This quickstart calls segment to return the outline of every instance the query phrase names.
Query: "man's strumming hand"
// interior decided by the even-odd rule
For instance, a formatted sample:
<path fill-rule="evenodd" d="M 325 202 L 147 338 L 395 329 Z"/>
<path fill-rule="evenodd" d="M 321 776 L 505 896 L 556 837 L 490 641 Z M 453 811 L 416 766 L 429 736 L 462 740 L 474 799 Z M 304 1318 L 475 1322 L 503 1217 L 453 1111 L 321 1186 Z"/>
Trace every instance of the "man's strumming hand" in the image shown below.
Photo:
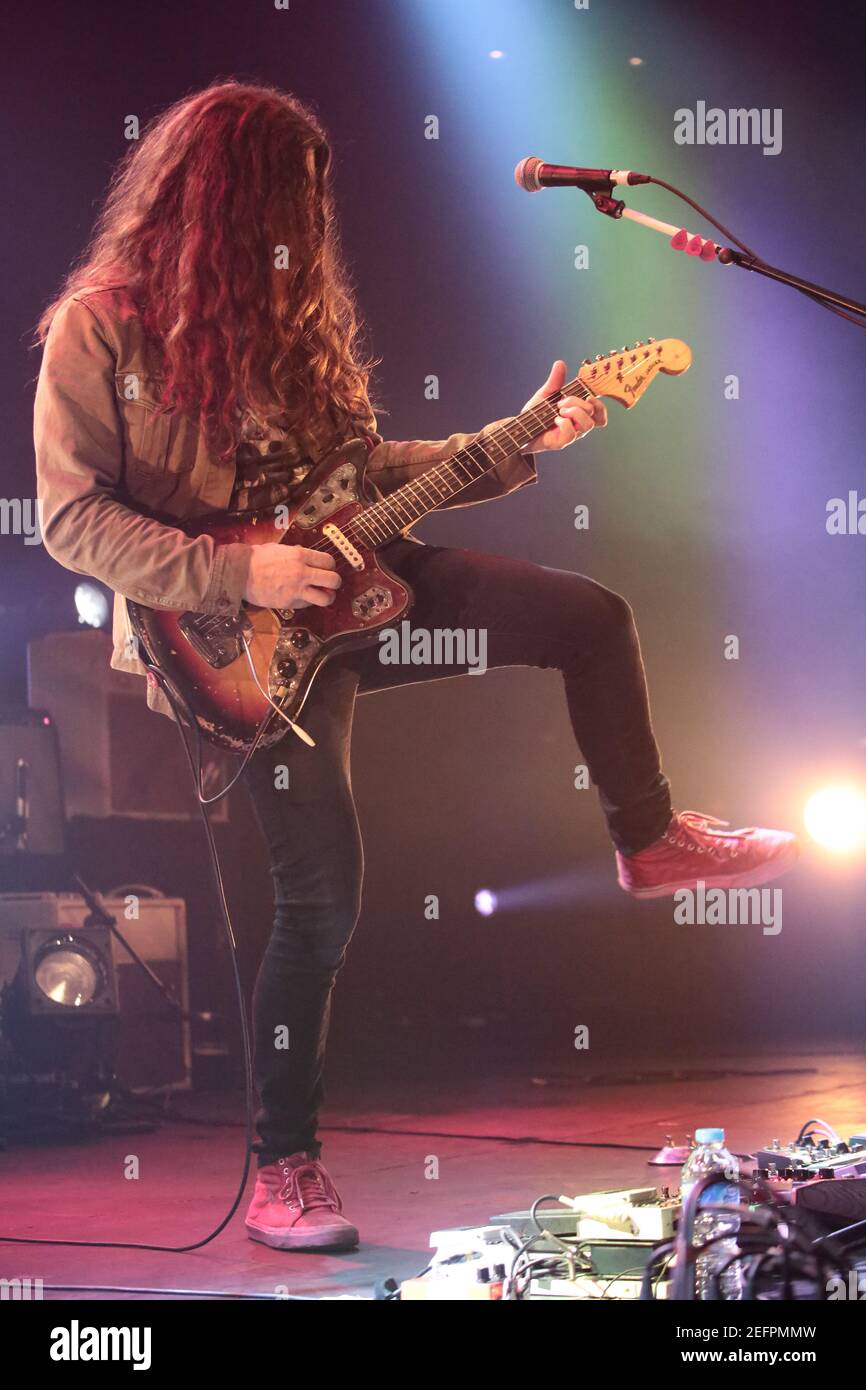
<path fill-rule="evenodd" d="M 333 555 L 299 546 L 292 546 L 275 543 L 265 543 L 253 546 L 244 598 L 254 606 L 293 609 L 308 606 L 331 606 L 342 581 L 336 570 L 336 561 Z"/>

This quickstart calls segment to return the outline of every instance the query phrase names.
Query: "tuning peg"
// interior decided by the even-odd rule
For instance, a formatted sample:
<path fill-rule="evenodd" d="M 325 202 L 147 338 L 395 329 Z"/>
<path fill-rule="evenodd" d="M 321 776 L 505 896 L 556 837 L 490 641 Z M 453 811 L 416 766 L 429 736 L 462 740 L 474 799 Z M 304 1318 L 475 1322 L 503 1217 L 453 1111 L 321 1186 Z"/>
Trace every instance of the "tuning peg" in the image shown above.
<path fill-rule="evenodd" d="M 603 355 L 601 354 L 597 354 L 595 360 L 597 362 L 599 362 L 603 360 Z"/>
<path fill-rule="evenodd" d="M 581 366 L 582 365 L 591 365 L 591 359 L 587 358 L 583 359 Z"/>
<path fill-rule="evenodd" d="M 639 348 L 643 346 L 643 342 L 639 339 L 634 345 L 635 349 Z"/>
<path fill-rule="evenodd" d="M 648 345 L 649 344 L 655 344 L 657 340 L 653 337 L 649 337 L 647 340 Z"/>

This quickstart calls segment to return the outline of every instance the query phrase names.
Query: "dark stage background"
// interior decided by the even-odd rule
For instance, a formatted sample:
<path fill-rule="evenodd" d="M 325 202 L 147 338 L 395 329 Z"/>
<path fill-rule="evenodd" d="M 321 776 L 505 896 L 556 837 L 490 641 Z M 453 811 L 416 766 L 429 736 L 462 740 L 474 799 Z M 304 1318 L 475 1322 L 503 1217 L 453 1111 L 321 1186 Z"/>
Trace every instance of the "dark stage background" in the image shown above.
<path fill-rule="evenodd" d="M 314 104 L 333 140 L 344 243 L 377 355 L 380 427 L 387 438 L 439 438 L 518 410 L 561 354 L 575 370 L 581 358 L 648 335 L 684 337 L 695 351 L 689 375 L 657 384 L 632 416 L 612 407 L 610 429 L 540 463 L 541 485 L 509 500 L 426 521 L 420 537 L 582 570 L 631 599 L 641 631 L 657 730 L 679 807 L 798 829 L 806 796 L 828 781 L 866 779 L 863 536 L 827 536 L 826 501 L 864 487 L 864 334 L 782 287 L 671 252 L 661 236 L 599 217 L 583 195 L 569 190 L 529 199 L 513 186 L 512 167 L 527 153 L 558 162 L 646 169 L 683 187 L 770 261 L 864 299 L 861 167 L 864 48 L 859 6 L 596 4 L 578 12 L 569 0 L 292 0 L 287 13 L 268 3 L 49 4 L 6 14 L 3 105 L 6 225 L 2 360 L 5 496 L 33 496 L 31 408 L 39 355 L 28 345 L 37 316 L 86 238 L 132 112 L 143 122 L 179 96 L 226 75 L 275 82 Z M 677 927 L 668 902 L 637 905 L 620 894 L 594 793 L 573 788 L 574 751 L 557 677 L 514 670 L 367 698 L 357 710 L 354 779 L 368 850 L 365 911 L 337 994 L 334 1071 L 382 1065 L 489 1067 L 500 1061 L 573 1074 L 635 1050 L 684 1056 L 765 1042 L 862 1040 L 864 859 L 834 859 L 813 845 L 784 885 L 784 931 L 772 938 L 755 927 Z M 98 886 L 143 879 L 188 897 L 193 917 L 195 999 L 231 1008 L 200 827 L 115 823 L 76 828 L 80 858 Z M 73 579 L 37 547 L 2 536 L 0 695 L 23 700 L 28 637 L 73 624 Z M 247 982 L 268 932 L 269 882 L 247 808 L 241 798 L 220 834 Z M 783 110 L 783 149 L 675 144 L 674 111 L 697 104 Z M 629 205 L 706 235 L 712 230 L 661 189 L 630 191 Z M 472 906 L 476 889 L 526 888 L 516 909 L 481 918 Z M 590 1025 L 590 1053 L 574 1051 L 576 1025 Z M 740 661 L 722 659 L 727 634 L 740 636 Z M 574 530 L 574 507 L 589 505 L 590 529 Z M 425 898 L 439 895 L 439 920 L 426 920 Z M 440 377 L 439 400 L 424 397 L 429 374 Z M 439 140 L 424 139 L 428 116 L 439 118 Z M 578 245 L 588 247 L 589 269 L 573 266 Z"/>

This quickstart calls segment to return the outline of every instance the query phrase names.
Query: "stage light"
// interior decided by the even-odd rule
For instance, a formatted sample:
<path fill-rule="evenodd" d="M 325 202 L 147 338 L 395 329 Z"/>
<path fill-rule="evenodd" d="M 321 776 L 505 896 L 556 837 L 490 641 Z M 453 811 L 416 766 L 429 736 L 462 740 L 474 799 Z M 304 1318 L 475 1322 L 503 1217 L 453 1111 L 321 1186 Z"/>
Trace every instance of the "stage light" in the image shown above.
<path fill-rule="evenodd" d="M 83 581 L 76 586 L 74 593 L 74 600 L 79 623 L 96 628 L 102 628 L 108 625 L 110 610 L 109 601 L 106 591 L 91 581 Z"/>
<path fill-rule="evenodd" d="M 47 1019 L 87 1015 L 114 1016 L 118 1008 L 117 985 L 109 935 L 105 926 L 85 926 L 69 932 L 46 931 L 40 928 L 23 928 L 22 956 L 15 983 L 28 997 L 28 1011 L 31 1016 Z"/>
<path fill-rule="evenodd" d="M 102 974 L 99 961 L 92 953 L 71 941 L 66 943 L 58 941 L 43 950 L 33 968 L 34 983 L 46 998 L 63 1007 L 80 1008 L 91 1003 L 99 990 Z"/>
<path fill-rule="evenodd" d="M 66 1076 L 83 1085 L 94 1070 L 101 1075 L 108 1068 L 114 1045 L 104 1026 L 112 1024 L 119 1012 L 118 987 L 108 928 L 87 925 L 68 931 L 23 927 L 19 937 L 20 956 L 14 977 L 4 990 L 4 1008 L 0 1024 L 0 1038 L 29 1074 Z"/>
<path fill-rule="evenodd" d="M 643 64 L 643 59 L 639 57 L 635 56 L 629 58 L 629 65 L 634 66 L 639 66 Z"/>
<path fill-rule="evenodd" d="M 498 60 L 505 57 L 505 54 L 502 50 L 494 49 L 489 52 L 489 57 L 494 60 Z"/>
<path fill-rule="evenodd" d="M 497 905 L 497 898 L 495 893 L 488 889 L 482 889 L 477 892 L 475 896 L 474 903 L 476 910 L 480 915 L 489 916 L 495 912 Z"/>
<path fill-rule="evenodd" d="M 866 843 L 866 797 L 861 790 L 851 786 L 835 785 L 823 789 L 813 794 L 807 802 L 804 811 L 804 820 L 807 830 L 814 840 L 825 848 L 838 853 L 849 853 L 863 848 Z"/>

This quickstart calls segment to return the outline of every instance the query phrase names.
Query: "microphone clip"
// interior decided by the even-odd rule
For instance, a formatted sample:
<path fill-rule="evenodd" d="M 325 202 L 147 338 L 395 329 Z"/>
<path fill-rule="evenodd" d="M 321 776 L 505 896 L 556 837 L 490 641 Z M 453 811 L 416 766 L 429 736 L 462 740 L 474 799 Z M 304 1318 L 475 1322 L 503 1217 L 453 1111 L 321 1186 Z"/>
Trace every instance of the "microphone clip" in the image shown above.
<path fill-rule="evenodd" d="M 626 205 L 623 200 L 617 199 L 598 191 L 593 192 L 585 190 L 598 211 L 616 220 L 621 218 Z"/>

